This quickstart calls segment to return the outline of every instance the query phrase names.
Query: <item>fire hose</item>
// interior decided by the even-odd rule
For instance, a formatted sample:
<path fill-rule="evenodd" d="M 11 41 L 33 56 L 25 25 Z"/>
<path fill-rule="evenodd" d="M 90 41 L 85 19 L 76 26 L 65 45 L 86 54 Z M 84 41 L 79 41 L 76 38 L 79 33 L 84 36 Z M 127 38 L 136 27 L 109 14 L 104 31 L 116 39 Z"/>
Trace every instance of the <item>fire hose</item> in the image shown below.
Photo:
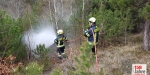
<path fill-rule="evenodd" d="M 83 35 L 80 35 L 79 37 L 73 40 L 69 40 L 65 42 L 73 42 L 81 38 Z"/>

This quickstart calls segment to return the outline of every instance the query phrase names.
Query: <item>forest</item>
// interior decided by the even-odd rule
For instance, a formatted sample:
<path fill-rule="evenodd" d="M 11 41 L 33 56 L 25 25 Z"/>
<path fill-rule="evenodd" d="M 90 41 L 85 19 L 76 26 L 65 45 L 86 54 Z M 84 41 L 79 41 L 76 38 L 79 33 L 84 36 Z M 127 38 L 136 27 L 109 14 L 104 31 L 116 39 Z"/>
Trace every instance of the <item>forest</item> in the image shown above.
<path fill-rule="evenodd" d="M 133 64 L 146 64 L 146 71 L 147 75 L 150 75 L 150 46 L 149 41 L 150 23 L 150 0 L 0 0 L 0 75 L 132 75 Z M 99 33 L 98 42 L 94 49 L 98 52 L 93 56 L 91 52 L 91 46 L 87 42 L 87 38 L 83 36 L 84 33 L 89 26 L 89 20 L 92 16 L 96 18 L 96 25 L 99 29 Z M 61 60 L 57 58 L 57 48 L 55 44 L 54 45 L 54 40 L 57 36 L 57 32 L 60 28 L 64 31 L 64 35 L 67 37 L 68 41 L 65 42 L 65 52 L 67 57 Z"/>

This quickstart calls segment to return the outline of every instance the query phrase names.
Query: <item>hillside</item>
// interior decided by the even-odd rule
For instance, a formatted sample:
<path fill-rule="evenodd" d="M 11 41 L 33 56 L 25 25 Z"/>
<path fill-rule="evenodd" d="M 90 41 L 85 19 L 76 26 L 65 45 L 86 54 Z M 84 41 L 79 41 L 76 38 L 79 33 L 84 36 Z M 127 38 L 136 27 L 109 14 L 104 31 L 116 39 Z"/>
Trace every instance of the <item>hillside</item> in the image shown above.
<path fill-rule="evenodd" d="M 89 0 L 1 0 L 0 3 L 0 75 L 10 75 L 8 74 L 17 75 L 53 75 L 98 75 L 98 70 L 101 75 L 131 75 L 132 68 L 132 64 L 147 64 L 147 75 L 150 75 L 150 57 L 149 44 L 150 14 L 150 0 Z M 100 34 L 99 41 L 97 45 L 97 55 L 92 55 L 89 44 L 87 46 L 87 40 L 84 36 L 82 37 L 83 33 L 95 23 L 98 30 L 94 31 Z M 65 42 L 65 52 L 68 57 L 61 60 L 58 59 L 57 51 L 57 47 L 54 43 L 57 33 L 58 29 L 62 29 L 64 34 L 68 39 L 69 41 Z M 96 19 L 93 22 L 88 19 L 92 17 L 92 18 Z M 93 35 L 92 33 L 89 37 Z"/>
<path fill-rule="evenodd" d="M 149 75 L 150 74 L 150 70 L 149 65 L 150 67 L 150 60 L 149 62 L 150 56 L 149 57 L 150 52 L 149 51 L 147 52 L 143 50 L 142 45 L 142 41 L 140 41 L 142 38 L 142 34 L 137 34 L 135 35 L 131 35 L 130 38 L 131 38 L 127 45 L 117 46 L 112 46 L 105 48 L 103 48 L 99 46 L 97 47 L 98 53 L 97 52 L 98 58 L 98 66 L 99 68 L 103 68 L 104 75 L 131 75 L 132 68 L 132 64 L 147 64 L 147 75 Z M 52 70 L 56 69 L 60 69 L 64 75 L 68 75 L 68 70 L 73 69 L 74 69 L 77 64 L 73 57 L 78 56 L 81 54 L 77 48 L 81 47 L 79 45 L 73 46 L 75 45 L 70 45 L 72 46 L 67 47 L 66 51 L 68 56 L 68 59 L 65 59 L 61 61 L 57 60 L 55 61 L 56 63 L 53 69 Z M 95 60 L 94 60 L 89 61 L 93 63 L 93 64 L 91 68 L 88 70 L 92 73 L 93 73 L 97 72 L 96 68 L 96 64 Z M 42 75 L 49 75 L 51 72 L 52 71 L 47 71 Z"/>

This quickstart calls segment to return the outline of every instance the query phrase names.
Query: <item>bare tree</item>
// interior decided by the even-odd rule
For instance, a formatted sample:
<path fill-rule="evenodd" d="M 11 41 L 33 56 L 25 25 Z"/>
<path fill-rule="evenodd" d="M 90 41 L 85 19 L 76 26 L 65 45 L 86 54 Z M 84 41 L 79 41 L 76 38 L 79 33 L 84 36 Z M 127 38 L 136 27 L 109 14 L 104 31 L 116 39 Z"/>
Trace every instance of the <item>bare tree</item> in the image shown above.
<path fill-rule="evenodd" d="M 71 6 L 71 15 L 73 12 L 73 4 L 72 0 L 70 0 Z"/>
<path fill-rule="evenodd" d="M 56 4 L 56 0 L 54 0 L 54 4 L 55 16 L 55 22 L 56 28 L 58 31 L 58 24 L 57 13 Z"/>
<path fill-rule="evenodd" d="M 17 16 L 17 18 L 20 17 L 20 6 L 21 2 L 22 1 L 18 0 L 18 2 L 16 2 L 16 8 L 17 12 L 16 10 Z"/>
<path fill-rule="evenodd" d="M 85 1 L 83 0 L 82 9 L 82 23 L 83 33 L 84 31 L 84 11 L 85 7 L 84 9 L 85 5 Z"/>
<path fill-rule="evenodd" d="M 54 25 L 52 21 L 53 21 L 53 18 L 51 6 L 51 1 L 49 0 L 49 10 L 51 23 L 54 28 Z"/>
<path fill-rule="evenodd" d="M 64 11 L 63 6 L 63 0 L 61 0 L 62 8 L 62 19 L 63 17 L 63 11 L 64 13 L 63 9 Z"/>

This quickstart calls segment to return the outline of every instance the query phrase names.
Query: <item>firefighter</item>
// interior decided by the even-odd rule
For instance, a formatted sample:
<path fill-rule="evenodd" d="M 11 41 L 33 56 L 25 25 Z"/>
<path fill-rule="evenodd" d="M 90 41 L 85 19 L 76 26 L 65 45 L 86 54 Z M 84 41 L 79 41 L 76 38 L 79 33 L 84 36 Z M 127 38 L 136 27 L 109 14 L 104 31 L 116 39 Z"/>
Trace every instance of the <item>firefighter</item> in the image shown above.
<path fill-rule="evenodd" d="M 84 36 L 87 37 L 88 42 L 91 46 L 92 44 L 92 50 L 93 54 L 96 54 L 95 50 L 95 46 L 98 42 L 98 37 L 99 29 L 96 25 L 96 19 L 94 17 L 90 17 L 92 18 L 89 18 L 89 25 L 90 25 L 86 31 L 84 32 Z"/>
<path fill-rule="evenodd" d="M 61 29 L 57 31 L 57 35 L 58 34 L 56 39 L 54 41 L 57 46 L 57 50 L 58 58 L 61 59 L 64 57 L 65 59 L 66 56 L 64 51 L 65 47 L 64 42 L 68 40 L 67 39 L 64 35 L 63 29 L 62 31 Z"/>

